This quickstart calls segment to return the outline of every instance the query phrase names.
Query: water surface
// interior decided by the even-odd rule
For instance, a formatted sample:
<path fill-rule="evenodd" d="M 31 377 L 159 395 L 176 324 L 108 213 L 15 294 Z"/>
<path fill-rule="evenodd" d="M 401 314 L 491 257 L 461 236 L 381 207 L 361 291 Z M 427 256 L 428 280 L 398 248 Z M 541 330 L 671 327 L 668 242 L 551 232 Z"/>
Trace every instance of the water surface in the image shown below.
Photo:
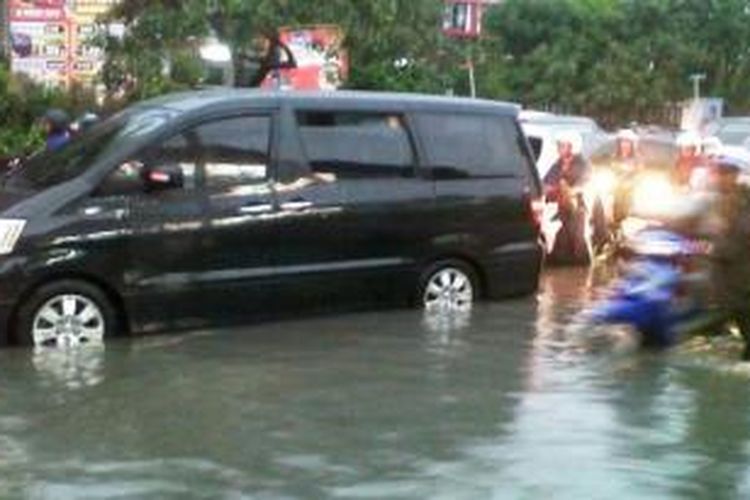
<path fill-rule="evenodd" d="M 699 499 L 750 498 L 750 377 L 729 363 L 724 366 L 679 351 L 667 354 L 633 353 L 626 338 L 615 336 L 595 346 L 571 339 L 573 317 L 591 298 L 596 277 L 580 269 L 548 272 L 539 297 L 478 307 L 470 316 L 443 320 L 425 318 L 417 311 L 390 311 L 290 320 L 227 330 L 142 338 L 77 352 L 7 350 L 0 353 L 0 498 L 412 498 Z"/>

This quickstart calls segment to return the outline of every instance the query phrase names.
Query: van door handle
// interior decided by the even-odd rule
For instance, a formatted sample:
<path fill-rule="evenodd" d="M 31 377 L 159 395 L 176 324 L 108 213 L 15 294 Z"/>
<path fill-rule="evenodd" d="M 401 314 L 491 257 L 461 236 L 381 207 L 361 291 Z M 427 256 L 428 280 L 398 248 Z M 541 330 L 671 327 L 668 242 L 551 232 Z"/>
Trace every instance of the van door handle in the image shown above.
<path fill-rule="evenodd" d="M 270 212 L 273 210 L 273 205 L 269 203 L 260 203 L 256 204 L 248 204 L 243 206 L 238 209 L 241 214 L 249 214 L 247 215 L 256 214 L 262 214 Z"/>
<path fill-rule="evenodd" d="M 282 210 L 299 211 L 307 209 L 312 207 L 313 203 L 309 201 L 299 200 L 296 200 L 283 203 L 280 206 Z"/>

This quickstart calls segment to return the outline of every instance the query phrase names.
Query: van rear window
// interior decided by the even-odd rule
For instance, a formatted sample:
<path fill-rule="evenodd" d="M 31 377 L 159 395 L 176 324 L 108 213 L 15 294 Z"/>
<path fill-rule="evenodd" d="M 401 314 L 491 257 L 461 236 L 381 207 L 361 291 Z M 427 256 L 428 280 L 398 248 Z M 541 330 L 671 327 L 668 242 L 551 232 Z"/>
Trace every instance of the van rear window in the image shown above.
<path fill-rule="evenodd" d="M 417 118 L 419 128 L 431 166 L 452 172 L 456 177 L 478 178 L 487 177 L 522 177 L 526 175 L 527 165 L 526 153 L 520 147 L 517 128 L 512 118 L 501 116 L 474 114 L 420 113 Z"/>

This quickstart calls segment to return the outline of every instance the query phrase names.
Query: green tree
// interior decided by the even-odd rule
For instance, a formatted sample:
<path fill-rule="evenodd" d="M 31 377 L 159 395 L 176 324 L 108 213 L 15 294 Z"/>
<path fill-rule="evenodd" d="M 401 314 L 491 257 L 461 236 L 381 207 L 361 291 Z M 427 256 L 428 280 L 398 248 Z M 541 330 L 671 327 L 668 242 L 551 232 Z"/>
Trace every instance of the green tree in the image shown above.
<path fill-rule="evenodd" d="M 492 53 L 493 71 L 502 76 L 493 88 L 486 89 L 489 95 L 515 100 L 534 106 L 555 105 L 567 110 L 595 115 L 603 121 L 612 124 L 635 120 L 656 121 L 665 104 L 678 102 L 690 96 L 689 74 L 696 72 L 707 73 L 706 93 L 723 97 L 736 110 L 750 110 L 750 97 L 744 90 L 744 84 L 750 76 L 750 1 L 742 0 L 509 0 L 491 10 L 486 19 L 484 50 Z"/>
<path fill-rule="evenodd" d="M 443 4 L 442 0 L 372 0 L 365 2 L 353 2 L 349 0 L 330 0 L 326 2 L 310 2 L 306 0 L 258 0 L 251 2 L 240 0 L 123 0 L 108 17 L 126 23 L 127 33 L 123 40 L 108 38 L 100 40 L 108 55 L 103 78 L 109 88 L 131 85 L 134 96 L 141 97 L 162 91 L 163 87 L 182 82 L 167 78 L 163 70 L 163 60 L 173 60 L 175 51 L 181 51 L 213 32 L 232 47 L 237 82 L 244 83 L 254 80 L 248 73 L 255 69 L 248 61 L 259 60 L 262 52 L 257 43 L 259 38 L 272 36 L 280 27 L 316 24 L 337 24 L 344 30 L 351 64 L 349 87 L 373 89 L 441 91 L 453 86 L 451 64 L 455 64 L 455 47 L 441 36 L 439 28 Z"/>

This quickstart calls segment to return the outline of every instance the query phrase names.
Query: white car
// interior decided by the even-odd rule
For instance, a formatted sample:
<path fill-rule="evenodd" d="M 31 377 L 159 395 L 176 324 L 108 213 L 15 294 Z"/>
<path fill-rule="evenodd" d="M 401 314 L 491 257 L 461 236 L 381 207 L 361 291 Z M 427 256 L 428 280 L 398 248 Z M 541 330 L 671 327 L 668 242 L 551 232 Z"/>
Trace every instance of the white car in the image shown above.
<path fill-rule="evenodd" d="M 715 136 L 720 140 L 722 145 L 731 146 L 738 146 L 746 149 L 750 149 L 750 117 L 744 116 L 726 117 L 720 119 L 707 130 L 707 134 Z"/>
<path fill-rule="evenodd" d="M 610 139 L 610 135 L 600 128 L 592 118 L 568 115 L 560 115 L 526 110 L 519 113 L 519 120 L 534 154 L 539 175 L 542 180 L 556 161 L 558 157 L 556 138 L 559 133 L 572 130 L 580 133 L 583 140 L 583 155 L 587 157 Z"/>

